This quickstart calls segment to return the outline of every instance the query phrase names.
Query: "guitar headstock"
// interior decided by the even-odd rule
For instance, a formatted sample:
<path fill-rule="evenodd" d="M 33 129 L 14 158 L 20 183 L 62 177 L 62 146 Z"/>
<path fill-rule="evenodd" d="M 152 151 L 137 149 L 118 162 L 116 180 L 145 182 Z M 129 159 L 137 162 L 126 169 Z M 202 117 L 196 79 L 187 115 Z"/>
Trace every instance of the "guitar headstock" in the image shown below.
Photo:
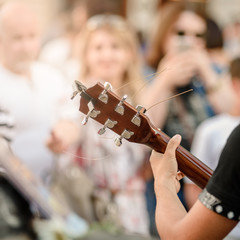
<path fill-rule="evenodd" d="M 111 85 L 107 81 L 104 85 L 99 83 L 89 88 L 87 88 L 79 82 L 75 80 L 75 90 L 73 94 L 73 98 L 78 92 L 81 95 L 79 111 L 85 114 L 86 116 L 83 121 L 83 124 L 86 124 L 89 118 L 92 118 L 104 126 L 98 132 L 101 136 L 105 132 L 107 128 L 110 129 L 119 135 L 120 137 L 115 140 L 116 145 L 120 147 L 122 139 L 126 139 L 131 142 L 142 143 L 146 143 L 149 139 L 151 135 L 151 128 L 150 123 L 148 119 L 144 113 L 145 109 L 140 106 L 134 107 L 126 101 L 127 96 L 125 95 L 121 98 L 114 93 L 111 89 Z"/>

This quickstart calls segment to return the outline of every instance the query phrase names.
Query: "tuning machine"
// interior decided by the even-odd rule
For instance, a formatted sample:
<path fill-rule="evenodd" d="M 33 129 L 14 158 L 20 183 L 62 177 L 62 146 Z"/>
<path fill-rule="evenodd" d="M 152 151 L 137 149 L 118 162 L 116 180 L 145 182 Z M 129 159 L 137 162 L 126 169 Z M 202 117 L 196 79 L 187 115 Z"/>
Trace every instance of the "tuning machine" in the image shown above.
<path fill-rule="evenodd" d="M 106 128 L 110 128 L 110 129 L 114 127 L 117 123 L 117 121 L 112 121 L 111 119 L 107 119 L 107 120 L 104 125 L 103 128 L 101 128 L 98 132 L 99 135 L 101 135 L 105 133 L 106 129 Z"/>
<path fill-rule="evenodd" d="M 100 94 L 98 98 L 99 100 L 106 104 L 108 103 L 108 98 L 107 91 L 112 90 L 112 87 L 110 83 L 109 82 L 105 82 L 104 85 L 104 89 Z"/>
<path fill-rule="evenodd" d="M 126 100 L 127 96 L 128 95 L 124 95 L 118 104 L 115 109 L 115 111 L 121 115 L 125 114 L 124 113 L 124 109 L 123 102 Z"/>
<path fill-rule="evenodd" d="M 115 139 L 115 143 L 117 146 L 121 146 L 122 144 L 122 139 L 124 138 L 125 139 L 129 139 L 134 133 L 133 132 L 126 129 L 125 129 L 120 136 L 120 137 Z"/>
<path fill-rule="evenodd" d="M 136 107 L 137 112 L 134 116 L 131 121 L 132 123 L 139 127 L 141 124 L 141 119 L 139 115 L 141 114 L 139 113 L 145 113 L 146 111 L 147 110 L 143 107 L 139 105 Z"/>
<path fill-rule="evenodd" d="M 100 111 L 94 109 L 94 106 L 92 101 L 89 101 L 88 105 L 89 111 L 85 117 L 84 118 L 82 122 L 83 126 L 84 124 L 85 126 L 88 121 L 89 117 L 93 118 L 97 117 L 98 114 L 100 114 Z"/>
<path fill-rule="evenodd" d="M 84 92 L 86 91 L 84 90 L 88 89 L 80 82 L 76 80 L 75 80 L 72 86 L 73 92 L 71 98 L 71 99 L 75 99 L 74 98 L 78 93 L 80 94 Z"/>

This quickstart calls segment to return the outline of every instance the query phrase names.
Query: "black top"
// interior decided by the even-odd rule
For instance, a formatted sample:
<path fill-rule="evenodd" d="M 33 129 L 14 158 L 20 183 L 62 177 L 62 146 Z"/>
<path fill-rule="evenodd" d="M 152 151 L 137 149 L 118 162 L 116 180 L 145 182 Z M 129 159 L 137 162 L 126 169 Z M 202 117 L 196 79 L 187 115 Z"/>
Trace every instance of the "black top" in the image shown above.
<path fill-rule="evenodd" d="M 220 157 L 219 163 L 212 177 L 209 181 L 206 187 L 199 197 L 200 201 L 208 208 L 219 214 L 231 219 L 238 221 L 240 220 L 240 124 L 234 130 L 229 137 Z"/>

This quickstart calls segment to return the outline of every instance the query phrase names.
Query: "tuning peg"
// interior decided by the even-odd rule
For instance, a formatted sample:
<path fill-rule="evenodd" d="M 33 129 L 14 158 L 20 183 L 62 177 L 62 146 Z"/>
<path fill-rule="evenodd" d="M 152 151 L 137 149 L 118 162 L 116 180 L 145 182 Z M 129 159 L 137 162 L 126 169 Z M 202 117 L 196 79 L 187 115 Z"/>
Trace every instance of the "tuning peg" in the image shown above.
<path fill-rule="evenodd" d="M 109 119 L 108 118 L 103 127 L 104 128 L 101 128 L 98 132 L 99 135 L 101 135 L 105 133 L 107 127 L 108 128 L 113 128 L 117 123 L 117 121 L 113 121 Z"/>
<path fill-rule="evenodd" d="M 89 101 L 88 105 L 89 111 L 85 117 L 84 118 L 82 122 L 83 126 L 84 124 L 85 126 L 88 121 L 89 117 L 93 118 L 97 117 L 98 114 L 100 114 L 100 111 L 94 109 L 94 105 L 93 105 L 92 101 Z"/>
<path fill-rule="evenodd" d="M 115 109 L 115 111 L 121 115 L 125 114 L 124 113 L 124 109 L 123 102 L 126 100 L 127 96 L 128 95 L 124 95 L 118 104 Z"/>
<path fill-rule="evenodd" d="M 112 87 L 110 83 L 109 82 L 105 82 L 104 85 L 104 90 L 100 94 L 98 98 L 100 100 L 104 103 L 107 104 L 108 100 L 108 95 L 106 94 L 107 92 L 108 91 L 112 89 Z"/>
<path fill-rule="evenodd" d="M 129 139 L 134 133 L 126 129 L 125 129 L 120 136 L 120 137 L 115 139 L 115 143 L 117 146 L 121 146 L 122 144 L 122 139 L 124 138 L 125 139 Z"/>
<path fill-rule="evenodd" d="M 137 112 L 132 119 L 131 122 L 138 126 L 142 125 L 141 124 L 141 118 L 139 117 L 140 113 L 145 113 L 146 111 L 147 110 L 143 107 L 139 105 L 136 107 L 137 111 Z"/>
<path fill-rule="evenodd" d="M 72 86 L 73 92 L 71 98 L 71 99 L 75 99 L 74 98 L 78 93 L 80 94 L 86 90 L 87 88 L 80 82 L 76 80 L 75 80 Z"/>

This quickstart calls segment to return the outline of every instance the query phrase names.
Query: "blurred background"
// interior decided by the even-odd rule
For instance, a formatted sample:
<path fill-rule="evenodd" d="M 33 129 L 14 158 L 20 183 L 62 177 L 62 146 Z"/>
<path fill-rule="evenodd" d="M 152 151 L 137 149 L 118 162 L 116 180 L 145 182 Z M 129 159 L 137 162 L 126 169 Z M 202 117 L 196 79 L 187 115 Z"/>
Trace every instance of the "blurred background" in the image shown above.
<path fill-rule="evenodd" d="M 57 34 L 60 29 L 58 28 L 62 28 L 61 24 L 64 24 L 64 13 L 78 2 L 86 2 L 89 11 L 89 15 L 93 15 L 102 12 L 110 12 L 118 14 L 127 18 L 144 37 L 150 31 L 156 11 L 168 0 L 95 0 L 50 0 L 52 1 L 44 0 L 18 0 L 21 2 L 25 2 L 31 4 L 39 13 L 41 21 L 42 30 L 46 37 L 48 37 L 50 32 Z M 222 0 L 195 0 L 195 2 L 201 2 L 206 4 L 206 9 L 210 16 L 222 27 L 226 26 L 226 25 L 236 21 L 240 21 L 240 4 L 238 0 L 230 0 L 226 1 Z M 1 0 L 0 3 L 10 2 L 13 0 Z"/>
<path fill-rule="evenodd" d="M 93 85 L 93 78 L 111 82 L 120 97 L 126 93 L 130 96 L 134 96 L 130 101 L 133 105 L 141 103 L 146 107 L 154 106 L 161 101 L 190 88 L 194 89 L 193 93 L 162 104 L 154 111 L 146 112 L 154 124 L 170 136 L 178 133 L 183 136 L 182 146 L 190 151 L 194 142 L 193 154 L 197 156 L 199 152 L 209 152 L 216 149 L 212 154 L 215 158 L 209 165 L 214 169 L 217 157 L 230 131 L 240 120 L 240 93 L 235 92 L 230 83 L 231 78 L 236 85 L 236 79 L 240 81 L 240 59 L 231 68 L 231 62 L 240 56 L 240 0 L 80 0 L 0 0 L 0 8 L 6 3 L 16 2 L 27 4 L 33 12 L 15 5 L 5 9 L 0 26 L 0 137 L 6 140 L 13 151 L 0 142 L 0 184 L 0 220 L 0 239 L 33 239 L 45 240 L 60 239 L 82 239 L 159 239 L 154 217 L 156 202 L 153 184 L 153 176 L 149 162 L 150 150 L 125 141 L 122 148 L 116 149 L 111 136 L 104 139 L 97 134 L 100 126 L 89 121 L 86 128 L 81 125 L 82 120 L 88 120 L 78 113 L 79 102 L 70 102 L 71 84 L 76 78 L 85 84 Z M 23 208 L 22 198 L 26 197 L 44 209 L 46 202 L 50 202 L 64 217 L 65 223 L 39 221 L 38 211 L 29 203 Z M 198 126 L 204 121 L 219 116 L 224 119 L 224 125 L 210 132 L 211 127 L 205 129 L 206 133 L 212 133 L 209 144 L 203 149 L 203 143 L 208 141 L 197 134 L 197 140 L 193 141 Z M 200 189 L 192 189 L 184 193 L 193 183 L 187 180 L 181 182 L 182 186 L 179 196 L 187 211 L 196 200 Z M 19 215 L 29 232 L 29 220 L 36 219 L 34 229 L 40 233 L 40 237 L 21 238 L 16 233 L 23 231 L 13 219 L 14 215 Z M 92 229 L 96 230 L 95 219 L 106 224 L 92 234 Z M 43 234 L 48 229 L 54 229 L 54 239 Z M 24 163 L 30 171 L 24 170 L 19 175 L 20 162 Z M 56 195 L 61 204 L 47 196 L 47 192 Z M 73 238 L 60 238 L 61 229 Z M 42 185 L 32 185 L 35 177 L 42 180 Z M 38 34 L 38 25 L 35 21 L 35 12 L 40 22 L 40 34 Z M 9 190 L 12 185 L 21 201 Z M 236 239 L 240 239 L 240 229 L 238 225 L 236 233 Z M 46 218 L 52 215 L 43 211 Z M 12 161 L 15 154 L 19 161 Z M 13 205 L 8 199 L 17 200 Z M 219 134 L 223 130 L 228 129 L 227 133 Z M 158 72 L 164 73 L 158 78 Z M 205 156 L 198 155 L 204 161 Z M 23 183 L 20 189 L 17 183 Z M 20 179 L 26 176 L 30 179 Z M 166 71 L 165 64 L 170 70 Z M 10 238 L 15 234 L 17 238 Z M 6 181 L 5 171 L 8 176 Z"/>

